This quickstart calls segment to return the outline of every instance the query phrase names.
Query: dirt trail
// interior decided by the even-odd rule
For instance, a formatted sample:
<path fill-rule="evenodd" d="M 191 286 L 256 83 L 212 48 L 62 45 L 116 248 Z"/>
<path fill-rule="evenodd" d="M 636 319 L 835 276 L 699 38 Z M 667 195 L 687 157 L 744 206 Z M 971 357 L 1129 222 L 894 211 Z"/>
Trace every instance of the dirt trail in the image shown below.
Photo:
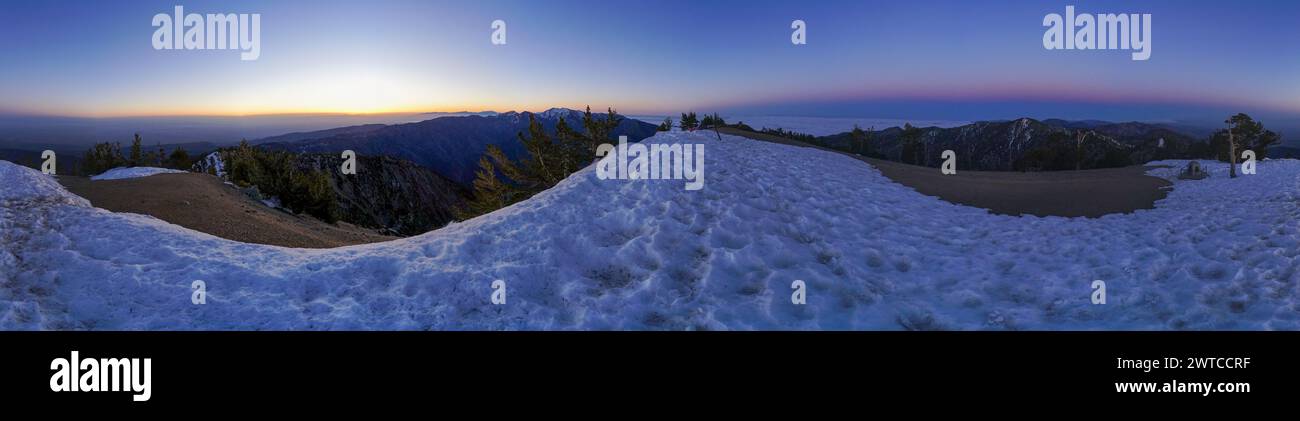
<path fill-rule="evenodd" d="M 396 238 L 382 235 L 370 230 L 341 222 L 337 225 L 331 225 L 311 217 L 294 215 L 268 207 L 251 199 L 214 176 L 196 173 L 164 174 L 129 179 L 92 181 L 84 177 L 59 176 L 59 181 L 71 192 L 89 200 L 94 206 L 111 211 L 150 215 L 170 223 L 235 241 L 303 248 L 327 248 L 391 240 Z"/>

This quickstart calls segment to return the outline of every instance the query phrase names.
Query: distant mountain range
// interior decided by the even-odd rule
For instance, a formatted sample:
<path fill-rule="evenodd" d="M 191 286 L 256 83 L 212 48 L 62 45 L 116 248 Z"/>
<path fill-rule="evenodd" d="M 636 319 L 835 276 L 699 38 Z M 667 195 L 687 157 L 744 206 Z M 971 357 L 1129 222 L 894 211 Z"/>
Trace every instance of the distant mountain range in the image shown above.
<path fill-rule="evenodd" d="M 1300 147 L 1284 146 L 1275 146 L 1269 149 L 1268 157 L 1278 159 L 1285 158 L 1300 159 Z"/>
<path fill-rule="evenodd" d="M 1041 122 L 1050 125 L 1070 129 L 1089 129 L 1106 130 L 1128 128 L 1135 128 L 1143 130 L 1165 129 L 1170 131 L 1200 139 L 1209 138 L 1216 129 L 1189 124 L 1175 123 L 1131 122 L 1123 122 L 1119 123 L 1099 120 L 1080 120 L 1046 119 Z"/>
<path fill-rule="evenodd" d="M 349 126 L 315 131 L 301 132 L 297 132 L 257 139 L 249 142 L 253 144 L 276 144 L 289 143 L 317 139 L 330 138 L 338 136 L 347 136 L 365 133 L 388 127 L 386 124 L 365 124 L 363 125 Z"/>
<path fill-rule="evenodd" d="M 260 139 L 253 142 L 264 148 L 283 150 L 299 153 L 338 153 L 345 150 L 352 150 L 361 155 L 386 156 L 408 160 L 431 169 L 456 182 L 467 185 L 474 179 L 478 161 L 488 145 L 496 145 L 512 158 L 518 158 L 525 152 L 517 134 L 527 131 L 530 113 L 535 115 L 540 124 L 553 134 L 559 118 L 564 118 L 567 124 L 576 130 L 582 131 L 582 113 L 572 109 L 554 108 L 541 113 L 509 112 L 492 115 L 447 116 L 413 123 L 388 125 L 372 124 L 301 133 L 296 133 Z M 656 125 L 624 117 L 614 131 L 614 136 L 625 135 L 633 142 L 655 135 Z"/>
<path fill-rule="evenodd" d="M 204 142 L 225 146 L 236 144 L 242 139 L 252 139 L 292 132 L 298 132 L 373 123 L 396 124 L 419 121 L 446 115 L 461 115 L 461 113 L 392 113 L 388 114 L 303 114 L 236 116 L 185 116 L 92 118 L 13 115 L 0 114 L 0 145 L 16 149 L 48 149 L 59 146 L 75 147 L 83 150 L 98 142 L 121 142 L 128 145 L 135 133 L 139 133 L 146 144 L 162 143 L 173 144 Z M 11 146 L 21 143 L 31 146 Z"/>
<path fill-rule="evenodd" d="M 96 174 L 83 174 L 81 166 L 81 161 L 89 147 L 59 144 L 44 145 L 25 143 L 21 143 L 6 147 L 0 147 L 0 160 L 8 161 L 34 168 L 39 168 L 40 158 L 43 148 L 48 148 L 56 153 L 57 173 L 63 175 L 83 175 L 88 176 Z M 192 157 L 201 155 L 217 149 L 218 145 L 206 142 L 195 142 L 178 144 L 143 144 L 142 148 L 144 152 L 156 152 L 160 146 L 168 154 L 177 149 L 185 149 Z M 124 154 L 129 153 L 130 142 L 115 141 L 121 146 Z"/>
<path fill-rule="evenodd" d="M 1080 128 L 1088 128 L 1124 140 L 1131 141 L 1140 139 L 1159 138 L 1163 137 L 1167 139 L 1189 137 L 1198 142 L 1207 140 L 1213 134 L 1213 130 L 1207 128 L 1188 125 L 1134 122 L 1116 123 L 1092 120 L 1082 121 L 1070 121 L 1055 119 L 1043 120 L 1045 124 L 1071 129 Z M 1300 159 L 1300 147 L 1293 140 L 1284 138 L 1281 145 L 1272 145 L 1268 151 L 1268 158 L 1280 159 L 1285 158 L 1291 158 Z"/>
<path fill-rule="evenodd" d="M 1035 169 L 1073 169 L 1074 133 L 1081 129 L 1090 133 L 1083 145 L 1085 168 L 1101 166 L 1120 166 L 1162 159 L 1200 158 L 1208 154 L 1208 145 L 1197 138 L 1162 125 L 1135 122 L 1117 123 L 1094 121 L 1038 120 L 1023 118 L 1010 121 L 984 121 L 951 128 L 928 127 L 920 129 L 923 148 L 924 166 L 939 166 L 942 150 L 956 151 L 958 167 L 979 170 L 1001 171 Z M 901 128 L 893 127 L 875 133 L 874 151 L 887 159 L 900 160 L 902 152 Z M 818 138 L 820 142 L 832 147 L 847 148 L 851 138 L 849 132 Z"/>

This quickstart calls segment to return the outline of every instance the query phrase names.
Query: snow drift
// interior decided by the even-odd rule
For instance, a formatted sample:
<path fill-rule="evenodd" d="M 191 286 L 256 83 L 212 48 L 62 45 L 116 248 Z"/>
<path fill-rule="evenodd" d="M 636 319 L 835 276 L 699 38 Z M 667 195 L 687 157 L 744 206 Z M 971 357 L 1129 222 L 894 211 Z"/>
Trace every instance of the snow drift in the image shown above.
<path fill-rule="evenodd" d="M 684 191 L 681 180 L 598 180 L 591 166 L 528 201 L 420 236 L 390 242 L 325 250 L 292 249 L 232 242 L 165 223 L 151 217 L 96 210 L 35 171 L 0 161 L 2 252 L 0 256 L 0 327 L 11 329 L 1132 329 L 1300 329 L 1297 277 L 1300 272 L 1300 160 L 1261 161 L 1258 174 L 1228 180 L 1224 164 L 1205 162 L 1212 175 L 1208 180 L 1182 181 L 1173 177 L 1183 162 L 1166 162 L 1175 168 L 1152 171 L 1175 182 L 1175 190 L 1154 209 L 1093 219 L 996 215 L 922 195 L 889 180 L 867 164 L 835 153 L 724 136 L 670 132 L 645 141 L 706 144 L 704 190 Z M 1108 304 L 1090 302 L 1092 280 L 1107 281 Z M 791 305 L 791 282 L 807 282 L 807 305 Z M 507 282 L 507 305 L 491 305 L 492 281 Z M 207 282 L 206 305 L 191 305 L 191 282 Z"/>
<path fill-rule="evenodd" d="M 101 174 L 91 177 L 91 180 L 112 180 L 145 177 L 158 174 L 177 173 L 185 173 L 186 171 L 171 169 L 148 167 L 118 167 L 107 171 Z"/>

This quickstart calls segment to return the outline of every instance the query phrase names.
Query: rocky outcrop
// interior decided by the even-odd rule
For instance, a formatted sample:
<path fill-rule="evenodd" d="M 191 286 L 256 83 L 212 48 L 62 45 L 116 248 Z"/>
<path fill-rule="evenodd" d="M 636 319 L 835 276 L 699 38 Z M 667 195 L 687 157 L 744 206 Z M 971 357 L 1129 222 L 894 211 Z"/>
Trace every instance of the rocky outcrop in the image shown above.
<path fill-rule="evenodd" d="M 469 191 L 464 187 L 432 171 L 409 161 L 383 156 L 357 156 L 356 175 L 345 175 L 340 170 L 343 160 L 340 155 L 326 154 L 304 154 L 297 157 L 296 163 L 300 170 L 322 170 L 331 176 L 331 184 L 336 194 L 341 220 L 357 225 L 380 229 L 391 234 L 404 236 L 417 235 L 443 226 L 454 220 L 455 209 L 463 204 L 469 196 Z"/>

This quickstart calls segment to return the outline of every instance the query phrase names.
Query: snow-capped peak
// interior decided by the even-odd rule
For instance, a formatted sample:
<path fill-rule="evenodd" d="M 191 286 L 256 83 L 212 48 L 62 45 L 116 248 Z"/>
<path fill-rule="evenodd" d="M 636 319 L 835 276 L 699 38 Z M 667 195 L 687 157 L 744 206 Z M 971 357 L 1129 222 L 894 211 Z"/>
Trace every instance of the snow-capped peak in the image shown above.
<path fill-rule="evenodd" d="M 564 108 L 558 107 L 554 107 L 537 114 L 540 116 L 549 119 L 555 119 L 563 117 L 568 117 L 575 113 L 581 113 L 575 110 Z"/>
<path fill-rule="evenodd" d="M 580 114 L 580 111 L 559 107 L 555 107 L 536 113 L 526 111 L 522 112 L 516 111 L 511 111 L 499 114 L 501 116 L 512 118 L 514 122 L 525 118 L 527 114 L 531 114 L 539 119 L 552 120 L 560 118 L 569 118 L 576 114 Z"/>

